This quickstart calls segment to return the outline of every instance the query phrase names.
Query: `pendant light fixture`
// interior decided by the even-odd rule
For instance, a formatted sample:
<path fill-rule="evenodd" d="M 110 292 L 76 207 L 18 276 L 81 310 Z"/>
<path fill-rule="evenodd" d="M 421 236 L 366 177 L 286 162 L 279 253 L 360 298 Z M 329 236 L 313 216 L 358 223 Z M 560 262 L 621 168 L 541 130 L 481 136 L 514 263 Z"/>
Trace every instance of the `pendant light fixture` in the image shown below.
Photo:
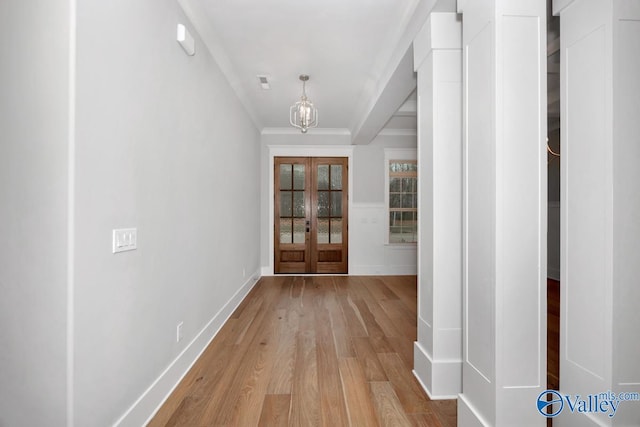
<path fill-rule="evenodd" d="M 309 75 L 300 75 L 299 78 L 302 82 L 302 95 L 300 100 L 290 107 L 290 124 L 295 127 L 301 130 L 302 133 L 306 133 L 309 128 L 316 127 L 318 123 L 318 112 L 311 101 L 308 100 L 306 94 L 306 83 L 309 79 Z"/>

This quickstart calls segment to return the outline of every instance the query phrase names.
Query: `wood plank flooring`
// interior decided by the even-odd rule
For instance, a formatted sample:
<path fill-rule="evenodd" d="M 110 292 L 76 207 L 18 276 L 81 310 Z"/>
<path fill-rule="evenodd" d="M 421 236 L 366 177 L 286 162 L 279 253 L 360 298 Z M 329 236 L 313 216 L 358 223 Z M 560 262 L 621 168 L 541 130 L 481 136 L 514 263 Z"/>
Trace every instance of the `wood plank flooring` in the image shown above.
<path fill-rule="evenodd" d="M 413 343 L 416 339 L 416 276 L 372 277 L 339 276 L 263 277 L 226 323 L 203 354 L 149 424 L 153 426 L 416 426 L 455 427 L 457 420 L 456 401 L 430 401 L 412 374 L 413 362 Z"/>

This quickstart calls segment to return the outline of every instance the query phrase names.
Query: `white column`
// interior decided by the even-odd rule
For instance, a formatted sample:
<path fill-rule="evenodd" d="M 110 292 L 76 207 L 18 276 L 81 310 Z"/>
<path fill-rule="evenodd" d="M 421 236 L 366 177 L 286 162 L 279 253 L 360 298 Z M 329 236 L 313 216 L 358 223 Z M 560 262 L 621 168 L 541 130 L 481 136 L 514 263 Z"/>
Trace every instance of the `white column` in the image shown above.
<path fill-rule="evenodd" d="M 585 396 L 602 392 L 640 392 L 640 79 L 640 2 L 632 0 L 567 0 L 554 2 L 554 13 L 560 15 L 561 29 L 561 133 L 562 141 L 561 174 L 562 185 L 561 266 L 561 321 L 560 382 L 561 394 Z M 566 404 L 554 426 L 588 426 L 602 425 L 621 426 L 640 425 L 640 402 L 621 402 L 615 416 L 571 413 Z"/>
<path fill-rule="evenodd" d="M 547 212 L 546 110 L 546 0 L 468 0 L 458 2 L 459 11 L 463 12 L 463 63 L 464 98 L 463 171 L 463 390 L 458 402 L 458 426 L 544 426 L 547 420 L 537 412 L 536 397 L 546 389 L 546 255 Z"/>
<path fill-rule="evenodd" d="M 417 72 L 418 86 L 418 107 L 419 209 L 418 279 L 419 286 L 418 340 L 414 346 L 414 372 L 432 399 L 456 398 L 462 387 L 461 349 L 462 341 L 461 285 L 462 251 L 462 87 L 461 22 L 457 13 L 432 13 L 414 41 L 414 66 Z"/>

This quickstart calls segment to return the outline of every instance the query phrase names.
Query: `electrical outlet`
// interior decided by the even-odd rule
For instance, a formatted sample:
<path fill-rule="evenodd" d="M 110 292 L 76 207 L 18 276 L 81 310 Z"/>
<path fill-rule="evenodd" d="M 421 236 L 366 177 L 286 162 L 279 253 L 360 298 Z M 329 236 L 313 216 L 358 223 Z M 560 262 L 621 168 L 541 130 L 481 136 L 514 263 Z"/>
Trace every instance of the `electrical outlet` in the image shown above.
<path fill-rule="evenodd" d="M 246 271 L 244 267 L 242 270 L 242 274 L 243 278 L 246 278 Z"/>
<path fill-rule="evenodd" d="M 185 322 L 179 322 L 176 329 L 176 338 L 177 342 L 180 342 L 182 340 L 183 336 L 183 323 Z"/>

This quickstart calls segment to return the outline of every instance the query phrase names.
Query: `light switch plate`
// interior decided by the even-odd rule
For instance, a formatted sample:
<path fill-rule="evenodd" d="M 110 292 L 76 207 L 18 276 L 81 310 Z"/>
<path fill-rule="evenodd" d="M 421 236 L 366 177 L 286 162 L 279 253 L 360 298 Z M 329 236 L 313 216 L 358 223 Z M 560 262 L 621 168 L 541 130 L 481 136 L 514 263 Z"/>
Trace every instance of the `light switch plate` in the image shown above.
<path fill-rule="evenodd" d="M 183 321 L 182 321 L 178 323 L 176 331 L 176 341 L 179 342 L 183 339 Z"/>
<path fill-rule="evenodd" d="M 112 249 L 114 253 L 133 250 L 137 249 L 137 228 L 128 228 L 124 229 L 113 229 L 113 238 Z"/>

